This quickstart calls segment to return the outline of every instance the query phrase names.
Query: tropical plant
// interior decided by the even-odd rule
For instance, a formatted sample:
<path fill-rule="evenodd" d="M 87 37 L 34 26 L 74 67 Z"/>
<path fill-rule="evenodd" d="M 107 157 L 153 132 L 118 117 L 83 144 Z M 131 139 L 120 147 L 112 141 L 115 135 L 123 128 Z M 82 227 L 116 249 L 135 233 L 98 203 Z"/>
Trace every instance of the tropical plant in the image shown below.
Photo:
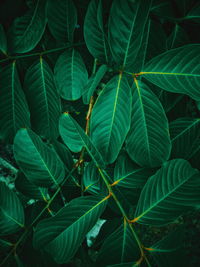
<path fill-rule="evenodd" d="M 1 158 L 2 171 L 9 170 L 9 174 L 1 175 L 0 188 L 0 266 L 80 266 L 121 266 L 176 267 L 193 266 L 185 253 L 184 233 L 186 232 L 185 221 L 193 213 L 198 214 L 200 205 L 200 121 L 199 117 L 200 89 L 200 41 L 195 34 L 188 36 L 189 31 L 195 32 L 195 28 L 200 21 L 200 5 L 198 1 L 178 0 L 171 1 L 149 0 L 93 0 L 89 1 L 63 0 L 27 0 L 22 16 L 16 16 L 11 25 L 3 23 L 0 27 L 0 128 L 1 146 L 5 152 L 9 147 L 14 158 L 10 161 L 2 153 Z M 159 228 L 161 235 L 156 234 Z"/>

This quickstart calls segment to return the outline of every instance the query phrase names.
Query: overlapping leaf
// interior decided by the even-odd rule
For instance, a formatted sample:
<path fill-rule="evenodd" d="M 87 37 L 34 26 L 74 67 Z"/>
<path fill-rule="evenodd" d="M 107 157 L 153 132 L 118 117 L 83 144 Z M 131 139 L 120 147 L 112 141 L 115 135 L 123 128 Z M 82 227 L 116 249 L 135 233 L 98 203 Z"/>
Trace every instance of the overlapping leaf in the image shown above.
<path fill-rule="evenodd" d="M 49 0 L 47 4 L 47 10 L 48 24 L 50 31 L 54 37 L 57 41 L 62 43 L 73 42 L 73 37 L 75 28 L 77 24 L 77 11 L 73 1 L 71 0 L 58 0 L 60 1 Z"/>
<path fill-rule="evenodd" d="M 34 6 L 34 7 L 27 11 L 27 13 L 21 17 L 16 18 L 12 26 L 11 27 L 9 35 L 9 49 L 10 49 L 12 53 L 23 53 L 31 51 L 37 45 L 41 38 L 44 32 L 46 24 L 46 0 L 37 0 L 35 5 Z"/>
<path fill-rule="evenodd" d="M 101 155 L 94 145 L 93 144 L 91 140 L 85 133 L 81 127 L 79 125 L 68 113 L 65 113 L 61 116 L 60 121 L 59 128 L 60 134 L 65 144 L 70 147 L 70 144 L 77 148 L 77 146 L 82 147 L 84 146 L 94 162 L 97 166 L 101 167 L 105 166 L 105 163 Z"/>
<path fill-rule="evenodd" d="M 18 231 L 24 227 L 24 212 L 23 207 L 20 201 L 17 196 L 14 192 L 10 190 L 4 182 L 0 182 L 0 235 L 5 235 L 12 234 Z"/>
<path fill-rule="evenodd" d="M 38 249 L 45 248 L 52 256 L 58 263 L 65 263 L 69 261 L 74 255 L 88 232 L 93 227 L 104 210 L 107 202 L 106 199 L 108 198 L 103 198 L 91 196 L 85 196 L 74 199 L 68 204 L 59 211 L 54 217 L 40 221 L 36 227 L 33 239 L 34 247 Z"/>
<path fill-rule="evenodd" d="M 120 0 L 115 0 L 112 5 L 110 13 L 109 22 L 109 42 L 113 58 L 116 63 L 120 65 L 127 70 L 134 72 L 134 66 L 137 56 L 140 51 L 144 32 L 148 17 L 149 12 L 151 5 L 151 0 L 140 1 L 136 1 L 126 0 L 128 1 Z"/>
<path fill-rule="evenodd" d="M 164 111 L 162 106 L 160 102 L 154 93 L 149 89 L 147 85 L 140 81 L 135 81 L 135 87 L 133 95 L 132 119 L 130 131 L 127 136 L 126 143 L 126 149 L 131 159 L 141 166 L 151 167 L 155 167 L 159 166 L 169 158 L 171 149 L 171 144 L 169 135 L 168 122 Z"/>
<path fill-rule="evenodd" d="M 112 78 L 107 84 L 99 96 L 93 108 L 90 124 L 91 138 L 97 148 L 103 156 L 107 163 L 111 163 L 115 161 L 117 157 L 122 146 L 128 131 L 130 127 L 131 115 L 131 102 L 132 98 L 131 91 L 130 87 L 125 77 L 121 74 Z"/>
<path fill-rule="evenodd" d="M 54 77 L 52 72 L 49 66 L 45 60 L 40 57 L 40 59 L 30 66 L 26 74 L 25 79 L 25 87 L 31 113 L 32 123 L 35 130 L 38 134 L 47 138 L 56 138 L 58 135 L 58 122 L 61 110 L 60 100 L 54 81 Z"/>
<path fill-rule="evenodd" d="M 190 159 L 192 156 L 196 151 L 196 149 L 199 149 L 200 141 L 200 119 L 196 118 L 180 118 L 170 123 L 170 133 L 172 145 L 171 157 L 175 158 L 179 158 Z"/>
<path fill-rule="evenodd" d="M 86 84 L 88 79 L 88 75 L 87 70 L 83 61 L 80 55 L 76 50 L 72 49 L 70 49 L 60 55 L 56 63 L 54 73 L 55 71 L 55 77 L 56 85 L 61 97 L 66 100 L 76 100 L 80 98 L 82 96 L 84 87 Z"/>
<path fill-rule="evenodd" d="M 30 116 L 27 103 L 23 92 L 21 86 L 16 67 L 16 61 L 4 67 L 0 74 L 0 92 L 1 90 L 0 99 L 0 132 L 1 138 L 9 142 L 12 141 L 18 129 L 22 127 L 30 126 Z"/>
<path fill-rule="evenodd" d="M 41 138 L 32 131 L 28 129 L 22 129 L 17 132 L 14 141 L 14 155 L 17 162 L 23 172 L 31 183 L 35 184 L 37 186 L 43 187 L 58 186 L 60 182 L 64 179 L 65 174 L 65 170 L 64 165 L 58 156 L 55 151 L 42 142 Z"/>
<path fill-rule="evenodd" d="M 167 48 L 170 49 L 171 49 L 188 44 L 189 42 L 189 38 L 186 32 L 180 25 L 176 24 L 173 30 L 169 36 L 168 35 L 167 42 Z"/>
<path fill-rule="evenodd" d="M 182 47 L 173 49 L 166 52 L 154 58 L 149 62 L 146 65 L 141 73 L 149 81 L 167 91 L 177 93 L 182 93 L 188 95 L 192 98 L 198 101 L 200 100 L 200 93 L 199 89 L 200 79 L 200 67 L 199 63 L 200 57 L 200 44 L 191 44 Z"/>
<path fill-rule="evenodd" d="M 199 203 L 200 199 L 200 174 L 197 170 L 192 168 L 190 164 L 186 160 L 182 159 L 174 159 L 163 164 L 160 170 L 157 171 L 156 174 L 150 177 L 142 190 L 135 214 L 135 219 L 132 221 L 136 221 L 139 223 L 153 225 L 163 225 L 169 223 L 173 221 L 182 214 Z"/>
<path fill-rule="evenodd" d="M 0 51 L 4 54 L 6 55 L 7 53 L 7 41 L 3 26 L 0 24 Z"/>
<path fill-rule="evenodd" d="M 98 266 L 106 266 L 112 264 L 124 264 L 129 262 L 138 260 L 140 257 L 140 252 L 137 244 L 134 238 L 129 224 L 124 220 L 123 224 L 121 224 L 119 228 L 118 228 L 110 235 L 107 238 L 104 242 L 99 252 L 98 259 L 97 257 L 97 262 Z"/>

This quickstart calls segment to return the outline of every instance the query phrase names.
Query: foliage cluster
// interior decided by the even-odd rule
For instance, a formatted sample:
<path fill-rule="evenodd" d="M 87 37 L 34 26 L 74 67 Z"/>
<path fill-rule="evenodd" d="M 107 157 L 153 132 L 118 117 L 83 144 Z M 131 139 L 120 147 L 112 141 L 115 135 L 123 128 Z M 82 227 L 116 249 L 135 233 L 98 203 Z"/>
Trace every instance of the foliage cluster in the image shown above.
<path fill-rule="evenodd" d="M 182 0 L 167 1 L 155 0 L 93 0 L 89 1 L 67 0 L 27 0 L 24 6 L 24 14 L 15 18 L 11 25 L 0 24 L 0 134 L 2 148 L 11 147 L 14 158 L 12 162 L 7 162 L 5 157 L 0 159 L 3 167 L 11 170 L 9 175 L 0 177 L 0 266 L 100 266 L 127 267 L 131 266 L 166 267 L 179 267 L 190 266 L 190 259 L 185 258 L 184 237 L 184 219 L 190 216 L 191 212 L 198 212 L 200 205 L 200 173 L 199 169 L 200 147 L 200 46 L 196 30 L 200 21 L 200 1 Z M 158 241 L 153 237 L 148 240 L 142 230 L 152 228 L 168 230 Z"/>

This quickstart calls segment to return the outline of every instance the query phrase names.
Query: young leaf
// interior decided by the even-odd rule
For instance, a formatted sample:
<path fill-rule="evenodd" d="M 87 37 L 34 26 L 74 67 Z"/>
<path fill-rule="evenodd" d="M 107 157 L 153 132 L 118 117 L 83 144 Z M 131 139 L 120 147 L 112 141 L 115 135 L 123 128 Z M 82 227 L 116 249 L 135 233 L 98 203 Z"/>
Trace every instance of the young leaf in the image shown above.
<path fill-rule="evenodd" d="M 160 170 L 157 171 L 156 174 L 150 177 L 142 190 L 135 214 L 135 218 L 132 222 L 137 222 L 142 224 L 157 225 L 159 226 L 164 225 L 173 221 L 187 210 L 193 207 L 200 202 L 200 174 L 197 170 L 192 168 L 190 164 L 186 160 L 180 159 L 175 159 L 164 163 Z"/>
<path fill-rule="evenodd" d="M 10 190 L 4 182 L 0 182 L 0 232 L 0 236 L 11 234 L 12 234 L 18 231 L 23 227 L 24 227 L 24 212 L 23 207 L 20 201 L 17 196 L 14 192 Z"/>
<path fill-rule="evenodd" d="M 109 42 L 113 58 L 116 63 L 126 70 L 134 72 L 134 66 L 135 60 L 140 50 L 144 32 L 148 17 L 149 12 L 151 5 L 151 0 L 138 1 L 134 1 L 128 0 L 127 1 L 121 0 L 114 0 L 111 8 L 109 20 Z"/>
<path fill-rule="evenodd" d="M 0 86 L 0 92 L 1 90 L 0 99 L 0 132 L 1 138 L 9 142 L 12 142 L 15 135 L 18 129 L 22 127 L 30 127 L 30 115 L 27 103 L 24 94 L 23 90 L 22 90 L 16 66 L 16 61 L 4 67 L 0 74 L 1 79 Z"/>
<path fill-rule="evenodd" d="M 75 6 L 72 0 L 61 0 L 57 1 L 53 0 L 49 0 L 47 4 L 47 10 L 48 24 L 50 31 L 54 37 L 58 42 L 65 43 L 69 42 L 71 43 L 73 42 L 73 38 L 74 32 L 77 22 L 77 11 Z"/>
<path fill-rule="evenodd" d="M 11 27 L 9 34 L 9 49 L 10 49 L 12 53 L 23 53 L 28 52 L 35 48 L 36 44 L 37 45 L 41 38 L 44 32 L 46 24 L 46 0 L 37 0 L 36 3 L 32 9 L 28 10 L 26 14 L 24 16 L 16 18 L 12 26 Z"/>
<path fill-rule="evenodd" d="M 106 65 L 101 65 L 98 70 L 95 74 L 91 76 L 86 85 L 84 88 L 82 97 L 84 105 L 85 104 L 89 104 L 91 96 L 92 96 L 95 90 L 99 84 L 101 80 L 105 74 L 108 68 Z"/>
<path fill-rule="evenodd" d="M 31 113 L 31 117 L 33 126 L 35 131 L 42 136 L 48 138 L 57 138 L 59 133 L 58 132 L 58 121 L 60 116 L 61 108 L 60 99 L 56 88 L 54 82 L 54 77 L 52 72 L 49 66 L 45 60 L 40 57 L 40 59 L 36 61 L 33 65 L 31 65 L 26 73 L 25 80 L 25 87 Z"/>
<path fill-rule="evenodd" d="M 129 159 L 131 158 L 129 158 L 125 153 L 118 157 L 117 161 L 115 165 L 114 174 L 114 182 L 117 186 L 131 189 L 132 188 L 134 189 L 139 188 L 143 188 L 144 185 L 149 177 L 153 175 L 153 170 L 151 169 L 146 168 L 142 168 Z"/>
<path fill-rule="evenodd" d="M 113 163 L 116 159 L 122 146 L 130 127 L 131 115 L 131 103 L 132 99 L 131 90 L 126 77 L 121 74 L 120 75 L 113 77 L 107 84 L 99 96 L 95 104 L 92 112 L 90 124 L 91 140 L 93 141 L 97 148 L 104 157 L 105 161 L 108 163 Z"/>
<path fill-rule="evenodd" d="M 171 157 L 174 158 L 179 158 L 190 159 L 196 150 L 199 144 L 200 140 L 200 119 L 186 118 L 180 118 L 176 120 L 171 122 L 169 126 L 170 126 L 170 133 L 172 145 Z"/>
<path fill-rule="evenodd" d="M 55 151 L 50 148 L 42 142 L 41 138 L 32 131 L 28 129 L 20 129 L 17 133 L 14 140 L 14 155 L 17 162 L 23 172 L 30 182 L 38 186 L 43 187 L 58 186 L 60 182 L 64 179 L 65 174 L 65 170 L 64 165 L 58 156 Z"/>
<path fill-rule="evenodd" d="M 126 149 L 131 159 L 141 166 L 151 167 L 155 167 L 159 166 L 169 158 L 171 149 L 171 145 L 168 126 L 168 122 L 165 113 L 161 104 L 157 97 L 151 91 L 146 84 L 140 81 L 135 80 L 135 89 L 133 95 L 132 119 L 130 131 L 127 136 L 126 143 Z"/>
<path fill-rule="evenodd" d="M 7 55 L 7 41 L 3 26 L 0 24 L 0 51 L 5 55 Z"/>
<path fill-rule="evenodd" d="M 35 248 L 38 249 L 45 248 L 52 256 L 57 263 L 67 263 L 73 257 L 86 235 L 95 224 L 101 215 L 105 208 L 107 203 L 107 197 L 102 198 L 95 196 L 85 196 L 74 199 L 70 202 L 64 207 L 53 217 L 40 221 L 36 227 L 33 238 L 33 243 Z"/>
<path fill-rule="evenodd" d="M 93 57 L 98 59 L 100 62 L 107 63 L 108 61 L 109 52 L 109 48 L 106 33 L 105 35 L 104 29 L 102 13 L 102 0 L 94 0 L 89 3 L 87 11 L 84 22 L 84 38 L 88 49 L 93 56 Z"/>
<path fill-rule="evenodd" d="M 75 100 L 79 99 L 82 95 L 83 93 L 83 89 L 86 84 L 88 79 L 88 75 L 87 70 L 83 61 L 80 55 L 76 50 L 72 49 L 70 49 L 60 55 L 56 63 L 54 71 L 55 73 L 55 81 L 59 92 L 61 97 L 66 100 Z"/>
<path fill-rule="evenodd" d="M 199 63 L 200 57 L 200 44 L 191 44 L 182 47 L 173 49 L 166 52 L 154 58 L 148 62 L 141 73 L 145 78 L 154 84 L 169 92 L 182 93 L 188 95 L 192 98 L 196 100 L 200 100 L 200 93 L 199 89 L 200 79 L 200 67 Z"/>
<path fill-rule="evenodd" d="M 60 134 L 64 142 L 69 147 L 71 142 L 74 142 L 74 146 L 80 146 L 80 147 L 84 146 L 89 154 L 96 165 L 96 166 L 103 167 L 105 166 L 105 163 L 100 153 L 96 148 L 89 137 L 87 136 L 83 130 L 79 125 L 68 113 L 64 113 L 61 117 L 60 119 L 59 128 Z M 71 134 L 70 138 L 68 138 L 69 132 L 71 132 Z"/>
<path fill-rule="evenodd" d="M 127 263 L 131 261 L 135 261 L 140 258 L 140 252 L 137 244 L 134 238 L 129 224 L 124 220 L 124 223 L 119 226 L 121 227 L 117 228 L 111 235 L 110 234 L 104 242 L 99 252 L 98 259 L 97 257 L 97 262 L 99 266 L 106 266 L 109 264 L 123 263 Z"/>

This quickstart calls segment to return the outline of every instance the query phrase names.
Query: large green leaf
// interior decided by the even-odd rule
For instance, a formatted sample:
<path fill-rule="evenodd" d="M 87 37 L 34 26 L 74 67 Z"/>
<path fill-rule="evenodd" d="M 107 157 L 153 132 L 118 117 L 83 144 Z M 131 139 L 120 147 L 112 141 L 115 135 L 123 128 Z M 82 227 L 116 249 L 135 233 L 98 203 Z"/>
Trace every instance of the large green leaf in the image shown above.
<path fill-rule="evenodd" d="M 126 77 L 121 74 L 120 75 L 113 77 L 107 84 L 99 96 L 93 108 L 90 123 L 91 138 L 94 143 L 104 158 L 107 163 L 111 163 L 115 161 L 117 157 L 125 139 L 130 127 L 131 115 L 131 104 L 132 99 L 131 90 Z"/>
<path fill-rule="evenodd" d="M 142 166 L 153 167 L 159 166 L 169 158 L 171 149 L 171 145 L 168 126 L 168 122 L 164 111 L 162 106 L 160 102 L 154 93 L 149 89 L 147 85 L 140 81 L 135 81 L 135 86 L 133 96 L 132 119 L 131 127 L 126 140 L 126 148 L 129 155 L 136 163 Z"/>
<path fill-rule="evenodd" d="M 93 95 L 95 90 L 99 84 L 106 72 L 108 68 L 106 65 L 101 65 L 96 73 L 91 76 L 86 85 L 84 88 L 82 97 L 83 99 L 84 104 L 89 104 L 91 96 Z"/>
<path fill-rule="evenodd" d="M 131 158 L 129 158 L 125 153 L 118 157 L 117 161 L 115 165 L 114 174 L 114 182 L 117 186 L 132 189 L 142 188 L 146 182 L 149 177 L 153 175 L 154 171 L 151 169 L 146 168 L 142 168 L 129 159 Z"/>
<path fill-rule="evenodd" d="M 199 63 L 200 57 L 200 44 L 192 44 L 170 50 L 154 58 L 148 62 L 141 73 L 149 81 L 167 91 L 186 94 L 197 101 L 200 100 L 200 93 L 199 89 L 200 79 L 200 67 Z"/>
<path fill-rule="evenodd" d="M 95 224 L 101 215 L 104 210 L 107 203 L 107 197 L 103 198 L 91 196 L 86 196 L 74 199 L 70 202 L 64 207 L 53 217 L 40 221 L 36 228 L 34 233 L 33 240 L 34 247 L 38 249 L 45 248 L 52 256 L 58 263 L 66 263 L 73 257 L 86 235 Z"/>
<path fill-rule="evenodd" d="M 27 103 L 24 94 L 23 90 L 22 90 L 16 66 L 16 61 L 4 67 L 0 74 L 0 92 L 1 90 L 0 97 L 0 134 L 2 139 L 12 142 L 13 139 L 18 129 L 22 127 L 30 126 L 30 115 Z"/>
<path fill-rule="evenodd" d="M 87 70 L 83 61 L 80 54 L 75 50 L 74 49 L 70 49 L 60 55 L 56 63 L 54 73 L 55 71 L 55 79 L 57 87 L 61 97 L 66 100 L 75 100 L 79 99 L 82 95 L 84 86 L 86 85 L 88 79 L 88 75 Z"/>
<path fill-rule="evenodd" d="M 84 38 L 88 49 L 93 56 L 95 58 L 96 58 L 101 62 L 108 62 L 109 50 L 108 44 L 107 37 L 104 30 L 103 20 L 102 13 L 102 0 L 94 0 L 89 3 L 87 11 L 84 22 Z"/>
<path fill-rule="evenodd" d="M 35 5 L 34 6 L 34 7 L 27 11 L 27 13 L 21 17 L 16 18 L 13 23 L 10 30 L 9 35 L 9 47 L 12 53 L 23 53 L 31 51 L 37 45 L 41 38 L 44 32 L 46 24 L 46 0 L 37 0 Z"/>
<path fill-rule="evenodd" d="M 120 264 L 138 260 L 140 257 L 140 252 L 129 224 L 124 220 L 124 222 L 110 235 L 107 238 L 104 242 L 100 250 L 98 255 L 97 262 L 98 266 L 106 266 L 110 264 Z"/>
<path fill-rule="evenodd" d="M 57 1 L 53 0 L 49 0 L 47 4 L 47 10 L 48 24 L 50 31 L 54 37 L 58 42 L 66 43 L 69 42 L 73 42 L 73 38 L 74 32 L 77 22 L 77 13 L 76 8 L 72 0 L 61 0 Z"/>
<path fill-rule="evenodd" d="M 7 41 L 3 26 L 0 24 L 0 51 L 4 54 L 6 55 L 7 53 Z"/>
<path fill-rule="evenodd" d="M 173 221 L 182 214 L 194 206 L 199 204 L 200 200 L 200 174 L 197 170 L 192 168 L 190 164 L 186 160 L 180 159 L 174 159 L 163 164 L 160 170 L 157 171 L 156 174 L 150 177 L 142 190 L 135 214 L 135 218 L 133 221 L 137 221 L 138 223 L 154 225 L 163 225 L 169 223 Z"/>
<path fill-rule="evenodd" d="M 170 133 L 172 145 L 171 157 L 175 158 L 179 158 L 190 159 L 192 156 L 196 151 L 196 149 L 199 149 L 200 139 L 200 119 L 196 118 L 197 119 L 191 118 L 180 118 L 176 120 L 171 122 L 169 126 L 170 126 Z"/>
<path fill-rule="evenodd" d="M 72 142 L 75 147 L 80 146 L 80 147 L 84 146 L 89 154 L 96 165 L 100 167 L 104 167 L 105 163 L 100 153 L 96 148 L 89 137 L 87 136 L 83 130 L 79 125 L 68 113 L 65 113 L 61 116 L 60 121 L 59 128 L 60 134 L 65 144 L 69 147 Z"/>
<path fill-rule="evenodd" d="M 31 65 L 26 73 L 25 80 L 25 87 L 31 113 L 31 117 L 33 126 L 35 131 L 42 136 L 49 138 L 56 138 L 58 135 L 58 122 L 61 110 L 60 99 L 54 83 L 54 77 L 52 72 L 49 66 L 45 60 L 40 57 L 36 62 Z"/>
<path fill-rule="evenodd" d="M 149 12 L 151 5 L 151 0 L 138 1 L 134 1 L 128 0 L 127 1 L 121 0 L 114 0 L 111 8 L 109 20 L 109 42 L 113 58 L 116 63 L 120 65 L 127 70 L 134 72 L 134 66 L 136 58 L 141 48 L 144 32 L 148 17 Z"/>
<path fill-rule="evenodd" d="M 18 231 L 24 227 L 24 212 L 23 207 L 20 201 L 17 196 L 14 192 L 10 190 L 4 182 L 0 182 L 0 235 L 5 235 L 12 234 Z"/>
<path fill-rule="evenodd" d="M 17 132 L 14 141 L 14 155 L 17 162 L 19 166 L 30 182 L 36 185 L 36 186 L 47 187 L 54 185 L 58 186 L 60 182 L 64 179 L 65 174 L 65 170 L 64 165 L 54 150 L 53 150 L 44 143 L 42 142 L 41 138 L 32 131 L 28 129 L 22 129 Z"/>

